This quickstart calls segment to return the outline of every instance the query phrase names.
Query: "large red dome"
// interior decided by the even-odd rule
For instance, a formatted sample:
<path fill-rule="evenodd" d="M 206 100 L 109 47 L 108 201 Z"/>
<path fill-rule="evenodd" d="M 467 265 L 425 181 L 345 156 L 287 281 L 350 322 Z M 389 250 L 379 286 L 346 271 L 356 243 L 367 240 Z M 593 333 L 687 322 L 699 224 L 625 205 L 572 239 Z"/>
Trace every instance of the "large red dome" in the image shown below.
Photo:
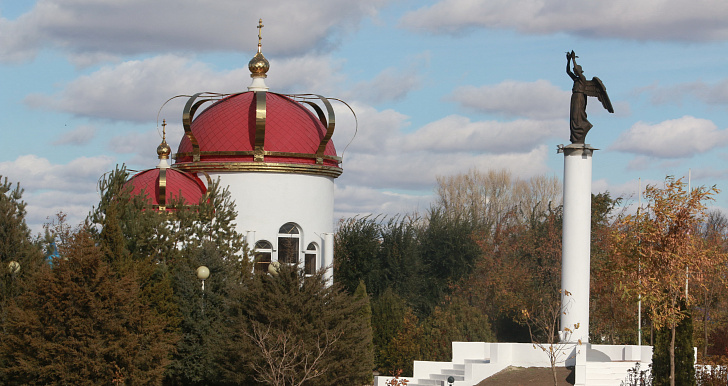
<path fill-rule="evenodd" d="M 250 91 L 225 97 L 204 110 L 187 125 L 186 134 L 180 142 L 174 167 L 185 170 L 196 171 L 235 170 L 280 170 L 282 165 L 288 165 L 295 170 L 338 176 L 341 172 L 334 144 L 330 139 L 333 128 L 333 121 L 330 129 L 326 127 L 326 118 L 320 119 L 301 103 L 281 94 Z"/>
<path fill-rule="evenodd" d="M 157 168 L 143 171 L 135 175 L 125 183 L 125 187 L 132 185 L 131 192 L 132 197 L 146 193 L 147 201 L 153 208 L 165 210 L 174 209 L 171 204 L 181 197 L 184 201 L 183 205 L 197 205 L 206 194 L 207 190 L 202 181 L 196 176 L 192 174 L 168 168 L 162 169 Z"/>

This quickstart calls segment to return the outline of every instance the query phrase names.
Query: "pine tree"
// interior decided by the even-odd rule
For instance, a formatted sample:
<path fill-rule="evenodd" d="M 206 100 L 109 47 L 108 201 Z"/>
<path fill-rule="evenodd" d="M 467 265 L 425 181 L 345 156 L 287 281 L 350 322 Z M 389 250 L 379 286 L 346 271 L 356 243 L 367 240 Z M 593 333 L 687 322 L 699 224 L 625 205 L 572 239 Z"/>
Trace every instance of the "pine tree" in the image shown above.
<path fill-rule="evenodd" d="M 363 302 L 355 300 L 335 285 L 329 287 L 321 272 L 308 277 L 294 267 L 282 266 L 277 276 L 256 273 L 245 291 L 239 291 L 231 309 L 234 322 L 231 326 L 231 331 L 241 331 L 248 341 L 254 343 L 251 352 L 247 342 L 238 336 L 229 343 L 238 347 L 228 347 L 227 368 L 251 368 L 255 369 L 254 380 L 260 383 L 275 385 L 312 385 L 323 386 L 365 384 L 371 375 L 371 364 L 367 344 L 370 333 L 366 327 L 367 321 L 360 316 Z M 247 384 L 255 384 L 250 378 L 236 382 Z"/>
<path fill-rule="evenodd" d="M 31 288 L 20 296 L 10 307 L 7 326 L 8 332 L 0 344 L 0 351 L 4 364 L 0 373 L 7 384 L 108 384 L 115 382 L 130 384 L 159 384 L 168 361 L 167 356 L 175 337 L 164 330 L 166 326 L 155 311 L 141 301 L 135 277 L 131 274 L 118 277 L 104 261 L 103 254 L 86 231 L 78 231 L 60 251 L 62 258 L 56 260 L 52 269 L 46 265 L 35 271 L 30 281 Z"/>
<path fill-rule="evenodd" d="M 364 354 L 361 359 L 364 363 L 362 364 L 368 366 L 372 371 L 374 368 L 374 351 L 372 325 L 372 310 L 370 300 L 364 282 L 362 280 L 354 293 L 353 298 L 357 303 L 361 304 L 360 308 L 357 316 L 363 320 L 366 335 L 365 340 L 362 344 L 364 345 Z M 367 384 L 371 383 L 373 379 L 373 373 L 370 372 L 370 376 L 367 380 Z"/>
<path fill-rule="evenodd" d="M 227 383 L 222 375 L 226 370 L 220 366 L 226 354 L 223 350 L 227 342 L 232 340 L 228 326 L 227 311 L 229 304 L 230 293 L 242 291 L 244 273 L 253 271 L 248 259 L 239 259 L 235 256 L 223 257 L 214 242 L 208 240 L 185 261 L 178 261 L 174 267 L 174 283 L 175 301 L 179 306 L 182 319 L 180 326 L 182 337 L 179 341 L 167 374 L 166 384 L 195 385 L 214 385 Z M 201 282 L 196 275 L 196 269 L 202 265 L 209 269 L 210 275 L 205 282 L 203 291 Z M 249 370 L 243 367 L 236 371 L 244 372 Z"/>

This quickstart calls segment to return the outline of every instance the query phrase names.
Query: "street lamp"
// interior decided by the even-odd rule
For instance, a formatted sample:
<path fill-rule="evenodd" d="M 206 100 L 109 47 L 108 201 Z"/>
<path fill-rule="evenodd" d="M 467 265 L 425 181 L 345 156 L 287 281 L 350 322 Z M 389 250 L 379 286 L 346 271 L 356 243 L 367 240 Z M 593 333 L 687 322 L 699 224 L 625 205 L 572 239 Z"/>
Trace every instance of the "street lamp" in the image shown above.
<path fill-rule="evenodd" d="M 21 267 L 19 263 L 18 262 L 13 260 L 14 261 L 10 261 L 8 265 L 8 272 L 13 276 L 19 272 Z"/>
<path fill-rule="evenodd" d="M 280 267 L 280 263 L 278 261 L 274 261 L 270 263 L 268 267 L 268 273 L 272 275 L 273 276 L 277 276 L 279 272 Z"/>
<path fill-rule="evenodd" d="M 205 266 L 201 266 L 196 269 L 196 274 L 198 279 L 201 280 L 202 284 L 202 291 L 204 291 L 205 287 L 205 280 L 210 276 L 210 272 L 208 268 Z"/>
<path fill-rule="evenodd" d="M 205 266 L 201 266 L 196 269 L 196 275 L 199 280 L 201 280 L 202 284 L 202 299 L 201 308 L 202 314 L 204 317 L 204 300 L 205 280 L 210 276 L 210 272 L 209 269 Z"/>

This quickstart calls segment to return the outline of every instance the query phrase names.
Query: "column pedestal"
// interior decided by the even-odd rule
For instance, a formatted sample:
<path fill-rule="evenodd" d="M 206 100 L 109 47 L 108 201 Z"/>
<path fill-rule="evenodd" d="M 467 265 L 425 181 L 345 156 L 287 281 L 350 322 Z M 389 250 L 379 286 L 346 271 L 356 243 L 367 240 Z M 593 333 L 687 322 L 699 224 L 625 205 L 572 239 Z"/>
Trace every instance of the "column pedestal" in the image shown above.
<path fill-rule="evenodd" d="M 589 331 L 590 260 L 591 218 L 591 190 L 592 156 L 594 148 L 587 144 L 573 144 L 558 148 L 564 155 L 563 224 L 561 297 L 562 305 L 560 320 L 561 324 L 560 331 L 562 342 L 569 342 L 587 344 Z"/>

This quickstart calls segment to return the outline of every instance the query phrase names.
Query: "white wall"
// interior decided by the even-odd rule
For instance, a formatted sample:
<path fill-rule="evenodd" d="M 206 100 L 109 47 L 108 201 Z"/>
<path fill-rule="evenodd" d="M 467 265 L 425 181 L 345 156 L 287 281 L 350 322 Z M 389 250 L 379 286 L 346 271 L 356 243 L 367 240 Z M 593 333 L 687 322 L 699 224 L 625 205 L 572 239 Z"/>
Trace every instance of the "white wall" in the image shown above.
<path fill-rule="evenodd" d="M 268 240 L 273 246 L 272 260 L 277 261 L 277 238 L 280 227 L 286 223 L 293 222 L 301 228 L 300 250 L 304 252 L 309 243 L 314 242 L 318 245 L 319 257 L 317 264 L 319 268 L 333 265 L 333 251 L 325 249 L 324 237 L 326 233 L 333 233 L 333 203 L 334 185 L 333 178 L 324 176 L 286 173 L 254 172 L 225 172 L 221 173 L 209 173 L 212 179 L 220 178 L 222 186 L 228 185 L 238 212 L 237 231 L 244 235 L 250 235 L 254 231 L 255 240 L 247 240 L 251 250 L 257 240 Z M 303 264 L 304 257 L 302 252 L 298 260 Z"/>

